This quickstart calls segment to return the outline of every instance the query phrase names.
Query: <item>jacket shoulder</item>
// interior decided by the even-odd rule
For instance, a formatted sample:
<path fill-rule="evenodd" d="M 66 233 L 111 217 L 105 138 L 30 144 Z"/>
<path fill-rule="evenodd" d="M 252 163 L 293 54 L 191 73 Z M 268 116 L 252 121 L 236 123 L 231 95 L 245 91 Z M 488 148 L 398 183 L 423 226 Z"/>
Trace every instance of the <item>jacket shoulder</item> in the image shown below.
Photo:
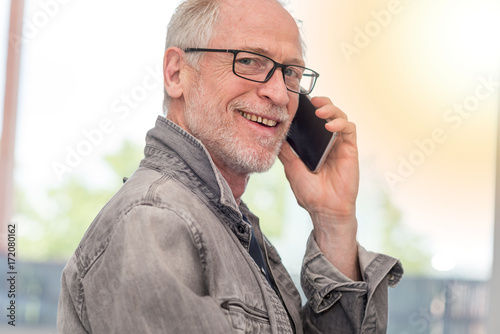
<path fill-rule="evenodd" d="M 139 169 L 110 200 L 99 213 L 86 232 L 75 252 L 74 257 L 80 275 L 84 276 L 86 272 L 92 265 L 106 250 L 111 242 L 122 242 L 126 233 L 138 233 L 138 231 L 152 231 L 157 233 L 168 234 L 179 233 L 175 229 L 184 228 L 193 235 L 187 240 L 197 239 L 198 229 L 197 222 L 193 215 L 196 210 L 200 210 L 206 214 L 206 205 L 186 187 L 175 179 L 171 174 L 163 173 L 148 169 Z"/>

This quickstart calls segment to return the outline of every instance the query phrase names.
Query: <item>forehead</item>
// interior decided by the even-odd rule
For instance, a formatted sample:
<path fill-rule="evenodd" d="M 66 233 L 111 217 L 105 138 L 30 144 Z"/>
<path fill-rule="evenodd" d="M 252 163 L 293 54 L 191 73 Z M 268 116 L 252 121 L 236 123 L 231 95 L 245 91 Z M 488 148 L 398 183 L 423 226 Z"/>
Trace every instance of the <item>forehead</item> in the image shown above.
<path fill-rule="evenodd" d="M 211 47 L 248 49 L 253 50 L 260 50 L 266 55 L 277 59 L 283 61 L 287 59 L 302 59 L 302 51 L 300 39 L 300 34 L 296 23 L 292 16 L 278 3 L 273 0 L 253 0 L 249 1 L 233 0 L 221 0 L 220 19 L 214 35 L 211 41 Z"/>

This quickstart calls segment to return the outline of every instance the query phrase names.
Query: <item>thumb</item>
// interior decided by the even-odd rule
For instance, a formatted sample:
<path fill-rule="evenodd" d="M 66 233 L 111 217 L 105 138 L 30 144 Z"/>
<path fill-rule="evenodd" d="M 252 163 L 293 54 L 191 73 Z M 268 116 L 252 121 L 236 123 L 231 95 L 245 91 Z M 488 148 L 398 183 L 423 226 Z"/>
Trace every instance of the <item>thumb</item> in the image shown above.
<path fill-rule="evenodd" d="M 289 143 L 285 141 L 282 146 L 278 157 L 284 166 L 286 175 L 289 172 L 302 172 L 307 169 L 304 164 L 291 147 Z"/>
<path fill-rule="evenodd" d="M 281 150 L 278 156 L 278 157 L 284 166 L 291 164 L 294 160 L 299 159 L 295 152 L 292 149 L 290 145 L 287 141 L 284 141 L 282 145 Z"/>

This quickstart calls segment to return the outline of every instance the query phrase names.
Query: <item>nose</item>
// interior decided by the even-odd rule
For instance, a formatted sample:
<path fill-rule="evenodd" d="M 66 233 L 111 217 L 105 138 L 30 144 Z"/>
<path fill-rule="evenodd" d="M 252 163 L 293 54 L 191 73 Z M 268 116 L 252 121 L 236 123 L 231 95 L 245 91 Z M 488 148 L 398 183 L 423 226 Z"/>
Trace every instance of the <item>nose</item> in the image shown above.
<path fill-rule="evenodd" d="M 258 92 L 260 96 L 268 99 L 272 101 L 275 105 L 283 107 L 287 105 L 289 101 L 288 92 L 284 79 L 283 74 L 283 68 L 276 68 L 276 69 L 269 79 L 265 82 L 260 84 L 258 88 Z"/>

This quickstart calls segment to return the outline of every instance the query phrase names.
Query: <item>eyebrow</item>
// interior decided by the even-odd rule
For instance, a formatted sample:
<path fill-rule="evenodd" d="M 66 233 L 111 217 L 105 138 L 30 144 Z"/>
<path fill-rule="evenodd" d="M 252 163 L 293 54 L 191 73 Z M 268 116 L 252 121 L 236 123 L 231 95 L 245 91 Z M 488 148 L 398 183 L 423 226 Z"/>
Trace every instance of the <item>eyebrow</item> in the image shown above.
<path fill-rule="evenodd" d="M 245 47 L 240 50 L 245 50 L 253 52 L 264 55 L 269 57 L 269 49 L 266 49 L 258 47 Z M 292 58 L 287 60 L 284 64 L 287 65 L 292 65 L 305 66 L 305 63 L 303 59 L 297 58 Z"/>

